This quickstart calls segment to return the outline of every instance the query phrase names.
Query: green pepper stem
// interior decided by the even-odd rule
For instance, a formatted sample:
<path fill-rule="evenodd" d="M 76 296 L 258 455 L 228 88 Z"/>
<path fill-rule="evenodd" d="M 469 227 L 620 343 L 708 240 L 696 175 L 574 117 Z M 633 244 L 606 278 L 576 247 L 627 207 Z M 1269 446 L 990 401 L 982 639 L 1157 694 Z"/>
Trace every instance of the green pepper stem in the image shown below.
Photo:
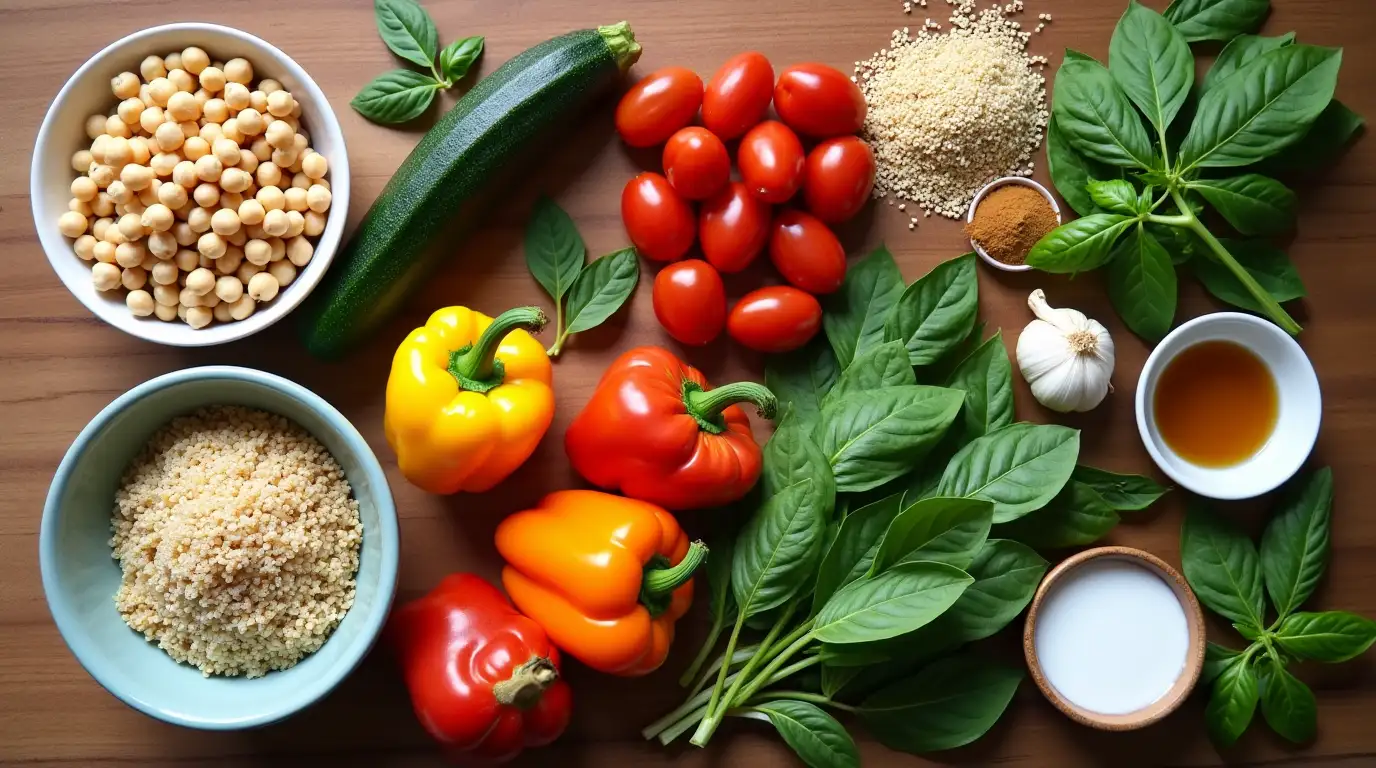
<path fill-rule="evenodd" d="M 661 597 L 671 593 L 690 580 L 698 567 L 706 560 L 709 550 L 702 541 L 695 541 L 689 547 L 679 564 L 666 568 L 651 568 L 646 570 L 642 584 L 642 595 L 653 597 Z"/>
<path fill-rule="evenodd" d="M 517 307 L 502 313 L 482 332 L 476 342 L 459 350 L 451 351 L 448 369 L 464 390 L 486 392 L 502 383 L 504 376 L 504 367 L 495 355 L 505 337 L 516 330 L 526 330 L 532 333 L 538 333 L 548 321 L 544 313 L 539 307 Z"/>
<path fill-rule="evenodd" d="M 514 669 L 510 678 L 493 685 L 493 694 L 498 703 L 505 706 L 511 706 L 524 711 L 532 708 L 537 705 L 545 690 L 559 678 L 558 671 L 549 659 L 536 656 Z"/>
<path fill-rule="evenodd" d="M 769 389 L 758 383 L 746 381 L 724 385 L 710 390 L 704 390 L 694 382 L 686 381 L 683 388 L 683 400 L 688 411 L 706 430 L 718 433 L 724 429 L 720 414 L 727 408 L 740 403 L 753 403 L 761 417 L 772 420 L 777 412 L 777 399 Z"/>
<path fill-rule="evenodd" d="M 622 73 L 626 72 L 641 56 L 642 48 L 636 40 L 633 32 L 626 21 L 622 21 L 615 24 L 598 27 L 597 32 L 603 39 Z"/>

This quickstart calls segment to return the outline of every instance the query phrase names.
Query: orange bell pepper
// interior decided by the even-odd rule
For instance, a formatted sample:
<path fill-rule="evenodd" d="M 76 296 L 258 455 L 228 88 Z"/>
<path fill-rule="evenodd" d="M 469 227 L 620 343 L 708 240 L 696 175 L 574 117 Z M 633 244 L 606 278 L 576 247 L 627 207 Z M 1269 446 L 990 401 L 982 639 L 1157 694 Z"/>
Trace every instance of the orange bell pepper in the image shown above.
<path fill-rule="evenodd" d="M 640 676 L 656 670 L 665 660 L 674 635 L 674 623 L 690 608 L 693 592 L 692 574 L 708 554 L 702 542 L 690 543 L 672 514 L 650 503 L 595 491 L 569 490 L 548 494 L 537 508 L 512 514 L 498 526 L 495 546 L 508 564 L 501 573 L 504 587 L 518 609 L 541 625 L 555 645 L 593 669 L 622 676 Z"/>

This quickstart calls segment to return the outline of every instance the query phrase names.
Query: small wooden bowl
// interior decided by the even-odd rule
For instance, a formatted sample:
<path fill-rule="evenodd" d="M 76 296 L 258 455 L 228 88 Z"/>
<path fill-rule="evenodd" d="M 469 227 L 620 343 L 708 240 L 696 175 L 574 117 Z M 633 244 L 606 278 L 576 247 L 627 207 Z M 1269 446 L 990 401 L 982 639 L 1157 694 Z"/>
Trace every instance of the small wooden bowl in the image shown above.
<path fill-rule="evenodd" d="M 1198 601 L 1183 576 L 1165 562 L 1150 553 L 1130 547 L 1112 546 L 1091 549 L 1070 557 L 1051 570 L 1041 583 L 1032 602 L 1025 624 L 1023 643 L 1027 665 L 1036 684 L 1046 698 L 1071 719 L 1083 725 L 1107 731 L 1125 731 L 1139 729 L 1154 723 L 1174 711 L 1187 698 L 1199 679 L 1204 661 L 1206 645 L 1204 618 Z M 1172 589 L 1184 608 L 1188 632 L 1188 650 L 1183 671 L 1171 688 L 1155 702 L 1137 711 L 1120 715 L 1104 714 L 1087 710 L 1067 700 L 1052 686 L 1043 673 L 1036 651 L 1035 636 L 1038 613 L 1044 600 L 1058 580 L 1080 566 L 1100 558 L 1110 558 L 1131 560 L 1158 573 Z"/>

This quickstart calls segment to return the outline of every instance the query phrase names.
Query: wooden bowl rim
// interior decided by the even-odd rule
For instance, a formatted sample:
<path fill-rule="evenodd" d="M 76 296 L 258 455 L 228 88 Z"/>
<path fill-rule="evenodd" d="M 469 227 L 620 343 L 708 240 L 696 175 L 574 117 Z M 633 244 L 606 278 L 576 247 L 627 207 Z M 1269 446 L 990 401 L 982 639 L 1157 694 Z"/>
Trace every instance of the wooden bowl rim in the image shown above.
<path fill-rule="evenodd" d="M 1066 559 L 1050 571 L 1039 586 L 1026 618 L 1023 639 L 1024 654 L 1030 674 L 1043 695 L 1064 714 L 1082 725 L 1106 731 L 1125 731 L 1143 728 L 1160 720 L 1178 708 L 1190 694 L 1202 673 L 1206 647 L 1206 634 L 1202 609 L 1193 591 L 1181 574 L 1163 560 L 1150 553 L 1132 547 L 1108 546 L 1087 550 Z M 1084 564 L 1102 558 L 1128 559 L 1147 565 L 1161 575 L 1172 588 L 1185 611 L 1189 640 L 1185 666 L 1180 676 L 1165 694 L 1144 708 L 1122 715 L 1109 715 L 1088 710 L 1065 699 L 1046 679 L 1040 666 L 1035 647 L 1036 620 L 1042 603 L 1052 586 L 1066 574 Z"/>

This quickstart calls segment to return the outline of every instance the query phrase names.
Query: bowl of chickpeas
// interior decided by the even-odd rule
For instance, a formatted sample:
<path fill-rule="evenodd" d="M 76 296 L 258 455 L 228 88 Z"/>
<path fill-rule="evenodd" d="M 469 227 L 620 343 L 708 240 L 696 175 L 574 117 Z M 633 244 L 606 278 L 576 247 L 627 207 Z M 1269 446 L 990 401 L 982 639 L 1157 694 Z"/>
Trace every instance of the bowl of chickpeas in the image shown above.
<path fill-rule="evenodd" d="M 139 338 L 174 346 L 205 346 L 235 341 L 270 326 L 295 308 L 321 280 L 341 242 L 349 200 L 349 167 L 342 130 L 323 92 L 299 65 L 277 48 L 245 32 L 212 23 L 177 23 L 142 30 L 107 46 L 78 69 L 57 94 L 40 128 L 30 169 L 32 209 L 41 244 L 56 273 L 76 298 L 104 321 Z"/>

